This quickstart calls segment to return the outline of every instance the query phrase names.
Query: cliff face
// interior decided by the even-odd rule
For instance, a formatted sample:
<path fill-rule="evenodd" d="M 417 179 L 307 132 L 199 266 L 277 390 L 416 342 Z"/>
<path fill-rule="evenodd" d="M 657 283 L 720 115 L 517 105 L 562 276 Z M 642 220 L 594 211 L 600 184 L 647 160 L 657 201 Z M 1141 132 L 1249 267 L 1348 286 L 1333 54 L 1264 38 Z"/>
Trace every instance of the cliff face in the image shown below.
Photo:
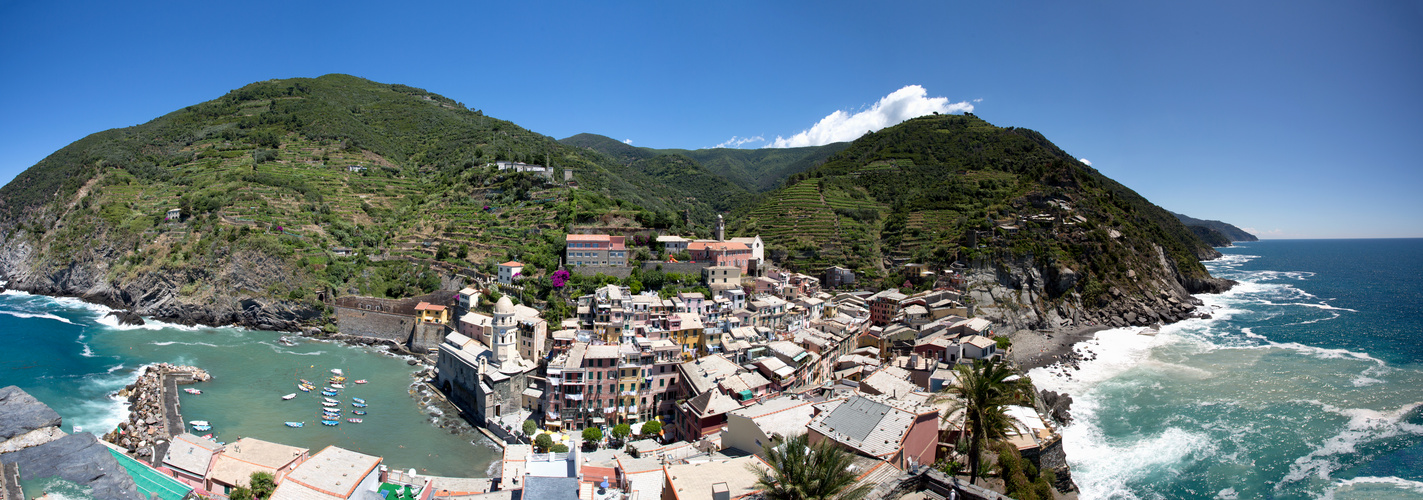
<path fill-rule="evenodd" d="M 225 257 L 210 267 L 193 266 L 115 269 L 114 263 L 122 254 L 111 240 L 92 238 L 96 246 L 79 249 L 62 262 L 43 257 L 36 247 L 48 244 L 21 231 L 0 235 L 0 274 L 10 282 L 7 287 L 35 294 L 76 297 L 117 309 L 127 309 L 141 315 L 179 324 L 219 326 L 234 325 L 250 328 L 292 331 L 323 316 L 322 306 L 305 301 L 289 301 L 257 296 L 253 293 L 293 281 L 284 261 L 254 252 L 243 252 Z"/>
<path fill-rule="evenodd" d="M 967 273 L 967 293 L 975 307 L 975 314 L 1003 326 L 1005 331 L 1020 331 L 1069 329 L 1095 325 L 1118 326 L 1145 326 L 1156 322 L 1169 323 L 1187 318 L 1201 302 L 1191 295 L 1199 293 L 1219 293 L 1230 289 L 1236 283 L 1231 280 L 1185 276 L 1173 265 L 1159 246 L 1153 252 L 1158 256 L 1155 261 L 1130 268 L 1123 283 L 1108 285 L 1100 292 L 1088 297 L 1077 291 L 1083 278 L 1079 272 L 1070 268 L 1036 262 L 1030 256 L 994 263 L 982 260 L 975 262 Z"/>

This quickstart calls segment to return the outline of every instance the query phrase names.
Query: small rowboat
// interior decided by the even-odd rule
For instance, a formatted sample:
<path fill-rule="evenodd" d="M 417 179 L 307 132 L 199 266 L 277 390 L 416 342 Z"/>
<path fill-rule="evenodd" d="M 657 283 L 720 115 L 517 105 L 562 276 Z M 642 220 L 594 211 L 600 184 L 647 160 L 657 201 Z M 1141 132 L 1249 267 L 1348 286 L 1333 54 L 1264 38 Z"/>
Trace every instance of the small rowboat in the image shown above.
<path fill-rule="evenodd" d="M 188 422 L 194 426 L 208 426 L 211 424 L 207 421 L 203 420 L 193 420 Z"/>
<path fill-rule="evenodd" d="M 296 393 L 292 393 L 281 397 L 284 400 L 290 400 L 296 397 Z"/>
<path fill-rule="evenodd" d="M 301 385 L 297 388 L 303 392 L 309 392 L 313 389 L 310 387 L 305 385 Z"/>
<path fill-rule="evenodd" d="M 339 418 L 341 413 L 339 409 L 323 409 L 322 415 L 329 417 L 334 417 Z"/>
<path fill-rule="evenodd" d="M 365 404 L 366 402 L 363 398 L 353 397 L 352 398 L 353 402 L 358 403 Z"/>
<path fill-rule="evenodd" d="M 341 401 L 327 397 L 322 399 L 327 402 L 338 403 Z"/>
<path fill-rule="evenodd" d="M 202 436 L 201 437 L 201 438 L 206 439 L 211 439 L 213 438 L 213 434 L 209 433 Z"/>
<path fill-rule="evenodd" d="M 366 384 L 368 381 L 364 379 L 362 379 L 354 381 L 355 384 Z"/>
<path fill-rule="evenodd" d="M 211 430 L 211 425 L 193 425 L 193 431 L 205 432 Z"/>
<path fill-rule="evenodd" d="M 353 407 L 360 408 L 365 408 L 369 405 L 362 403 L 352 403 Z"/>
<path fill-rule="evenodd" d="M 339 420 L 321 420 L 322 424 L 328 426 L 335 426 L 339 425 Z"/>
<path fill-rule="evenodd" d="M 334 384 L 331 384 L 331 387 L 335 389 L 343 389 L 346 387 L 342 384 L 336 383 L 332 383 Z"/>
<path fill-rule="evenodd" d="M 334 407 L 339 405 L 339 403 L 335 403 L 324 401 L 321 404 L 326 407 Z"/>
<path fill-rule="evenodd" d="M 340 393 L 339 392 L 334 390 L 322 390 L 321 393 L 325 396 L 335 396 Z"/>
<path fill-rule="evenodd" d="M 332 369 L 331 372 L 332 373 L 338 376 L 344 375 L 342 370 L 338 368 L 339 369 Z"/>
<path fill-rule="evenodd" d="M 354 409 L 353 414 L 358 415 L 367 415 L 367 412 L 362 410 L 355 410 Z"/>
<path fill-rule="evenodd" d="M 286 427 L 296 428 L 300 428 L 304 426 L 304 422 L 295 422 L 287 421 L 289 422 L 285 422 Z"/>
<path fill-rule="evenodd" d="M 305 379 L 299 379 L 300 384 L 303 385 L 310 385 L 313 384 L 309 381 Z"/>
<path fill-rule="evenodd" d="M 191 388 L 185 388 L 184 391 L 190 394 L 197 395 L 203 394 L 202 393 L 202 391 L 197 389 Z"/>
<path fill-rule="evenodd" d="M 361 423 L 362 419 L 352 417 L 354 418 L 348 418 L 347 421 L 353 423 Z"/>

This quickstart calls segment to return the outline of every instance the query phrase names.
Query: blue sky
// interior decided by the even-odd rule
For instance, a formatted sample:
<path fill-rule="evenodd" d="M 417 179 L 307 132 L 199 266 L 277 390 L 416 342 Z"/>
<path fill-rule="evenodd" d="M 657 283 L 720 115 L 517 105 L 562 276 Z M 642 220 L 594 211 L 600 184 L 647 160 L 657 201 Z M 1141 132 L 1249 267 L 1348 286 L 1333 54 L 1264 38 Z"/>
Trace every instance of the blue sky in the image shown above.
<path fill-rule="evenodd" d="M 6 182 L 50 153 L 92 132 L 137 124 L 188 105 L 208 100 L 255 80 L 340 73 L 425 88 L 555 138 L 591 131 L 647 147 L 709 148 L 735 138 L 763 138 L 740 147 L 759 147 L 798 136 L 837 111 L 852 116 L 895 94 L 900 111 L 942 106 L 966 109 L 997 125 L 1031 128 L 1166 209 L 1236 224 L 1268 238 L 1363 237 L 1423 237 L 1423 157 L 1415 152 L 1423 128 L 1423 2 L 1013 2 L 953 3 L 811 2 L 621 3 L 587 2 L 320 3 L 316 2 L 0 2 L 0 182 Z M 846 128 L 895 114 L 884 108 L 849 121 Z"/>

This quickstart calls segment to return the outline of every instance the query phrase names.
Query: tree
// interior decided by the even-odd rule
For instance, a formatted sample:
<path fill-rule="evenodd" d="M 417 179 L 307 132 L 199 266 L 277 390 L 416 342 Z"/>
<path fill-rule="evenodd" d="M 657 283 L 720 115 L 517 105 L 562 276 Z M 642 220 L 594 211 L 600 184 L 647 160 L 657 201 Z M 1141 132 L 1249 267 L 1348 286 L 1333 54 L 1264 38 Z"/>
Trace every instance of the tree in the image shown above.
<path fill-rule="evenodd" d="M 560 443 L 558 444 L 554 444 L 550 449 L 551 452 L 556 453 L 564 453 L 568 452 L 568 447 L 565 445 Z"/>
<path fill-rule="evenodd" d="M 525 421 L 522 425 L 522 430 L 525 436 L 530 436 L 534 434 L 537 430 L 537 424 L 534 420 L 530 419 Z"/>
<path fill-rule="evenodd" d="M 263 471 L 253 472 L 250 477 L 251 492 L 256 499 L 264 500 L 270 497 L 276 486 L 274 477 L 271 473 Z"/>
<path fill-rule="evenodd" d="M 230 491 L 228 496 L 230 500 L 255 500 L 252 492 L 248 487 L 237 486 Z"/>
<path fill-rule="evenodd" d="M 552 438 L 547 434 L 539 434 L 534 441 L 535 447 L 540 450 L 547 451 L 553 446 Z"/>
<path fill-rule="evenodd" d="M 660 433 L 662 426 L 659 421 L 653 420 L 644 423 L 641 430 L 642 435 L 656 435 Z"/>
<path fill-rule="evenodd" d="M 612 427 L 611 433 L 614 439 L 620 442 L 624 440 L 627 436 L 631 434 L 631 426 L 625 422 Z"/>
<path fill-rule="evenodd" d="M 856 475 L 845 473 L 854 458 L 846 451 L 826 440 L 811 446 L 808 434 L 799 434 L 778 445 L 769 446 L 765 449 L 766 461 L 770 468 L 748 467 L 758 478 L 756 488 L 761 489 L 767 500 L 857 500 L 866 496 L 875 485 L 867 484 L 851 488 L 856 481 Z"/>
<path fill-rule="evenodd" d="M 963 410 L 963 422 L 965 430 L 969 433 L 967 460 L 970 470 L 970 484 L 974 483 L 981 473 L 980 463 L 984 449 L 993 442 L 1006 439 L 1008 431 L 1018 425 L 1005 412 L 1005 406 L 1032 401 L 1032 387 L 1030 381 L 1024 378 L 1011 381 L 1004 380 L 1015 374 L 1007 366 L 994 360 L 976 360 L 972 366 L 960 365 L 956 367 L 958 383 L 945 388 L 945 392 L 956 397 L 950 416 L 956 415 L 958 410 Z"/>
<path fill-rule="evenodd" d="M 586 446 L 596 448 L 597 444 L 601 441 L 603 434 L 601 430 L 595 427 L 587 427 L 582 432 L 582 438 Z"/>

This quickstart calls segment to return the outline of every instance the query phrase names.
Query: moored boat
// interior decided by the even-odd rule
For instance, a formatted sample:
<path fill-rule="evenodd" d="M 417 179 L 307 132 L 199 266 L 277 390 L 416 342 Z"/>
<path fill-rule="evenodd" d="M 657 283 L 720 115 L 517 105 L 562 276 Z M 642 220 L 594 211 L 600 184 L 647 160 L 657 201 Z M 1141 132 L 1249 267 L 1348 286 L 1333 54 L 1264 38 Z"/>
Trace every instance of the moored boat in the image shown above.
<path fill-rule="evenodd" d="M 295 422 L 287 421 L 289 422 L 285 422 L 286 427 L 299 428 L 304 426 L 304 422 Z"/>
<path fill-rule="evenodd" d="M 335 403 L 324 401 L 321 404 L 326 407 L 333 407 L 338 406 L 339 403 Z"/>
<path fill-rule="evenodd" d="M 309 392 L 313 389 L 311 386 L 303 385 L 299 385 L 298 388 L 303 392 Z"/>
<path fill-rule="evenodd" d="M 339 425 L 339 420 L 321 420 L 322 424 L 328 426 L 335 426 Z"/>
<path fill-rule="evenodd" d="M 343 375 L 343 371 L 342 370 L 338 368 L 339 369 L 334 369 L 330 370 L 331 372 L 332 373 L 338 376 L 342 376 Z"/>
<path fill-rule="evenodd" d="M 353 414 L 358 415 L 367 415 L 367 412 L 362 410 L 355 410 L 354 409 Z"/>
<path fill-rule="evenodd" d="M 338 403 L 341 401 L 328 397 L 322 399 L 324 399 L 324 401 L 336 403 Z"/>
<path fill-rule="evenodd" d="M 331 384 L 331 387 L 335 389 L 343 389 L 346 387 L 342 384 L 336 383 L 332 383 L 334 384 Z"/>
<path fill-rule="evenodd" d="M 358 403 L 364 404 L 367 402 L 362 398 L 356 397 L 352 397 L 353 402 Z"/>
<path fill-rule="evenodd" d="M 287 395 L 283 395 L 281 399 L 286 400 L 290 400 L 296 397 L 296 393 L 292 393 Z"/>
<path fill-rule="evenodd" d="M 194 431 L 202 432 L 211 431 L 211 426 L 209 425 L 192 425 Z"/>
<path fill-rule="evenodd" d="M 352 403 L 353 406 L 357 408 L 365 408 L 369 405 L 362 403 Z"/>
<path fill-rule="evenodd" d="M 351 417 L 353 418 L 348 418 L 347 421 L 353 423 L 361 423 L 363 419 Z"/>
<path fill-rule="evenodd" d="M 368 381 L 364 379 L 362 379 L 354 381 L 355 384 L 364 384 L 368 383 Z"/>
<path fill-rule="evenodd" d="M 197 389 L 191 388 L 185 388 L 184 391 L 190 394 L 197 395 L 198 395 L 202 394 L 202 391 Z"/>
<path fill-rule="evenodd" d="M 196 426 L 209 426 L 210 422 L 203 420 L 191 420 L 193 421 L 189 421 L 189 424 Z"/>

